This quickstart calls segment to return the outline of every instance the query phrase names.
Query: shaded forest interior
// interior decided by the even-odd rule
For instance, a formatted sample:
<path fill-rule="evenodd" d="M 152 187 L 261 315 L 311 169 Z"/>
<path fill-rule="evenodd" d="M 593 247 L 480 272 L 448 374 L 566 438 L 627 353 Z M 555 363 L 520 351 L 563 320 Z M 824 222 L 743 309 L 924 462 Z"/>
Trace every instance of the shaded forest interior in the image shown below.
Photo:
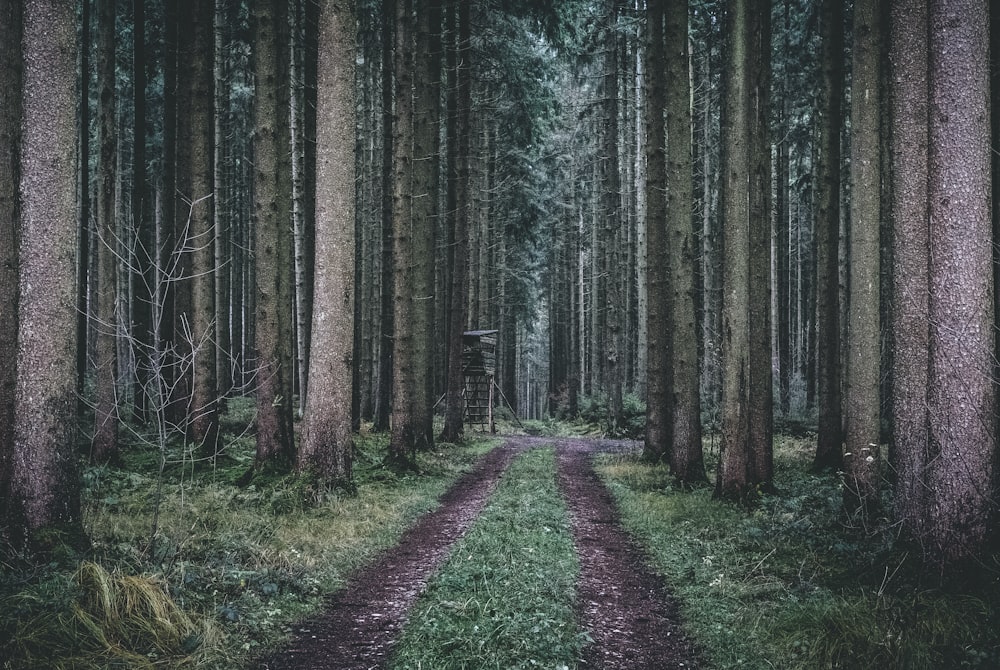
<path fill-rule="evenodd" d="M 354 2 L 156 2 L 1 0 L 4 87 L 0 208 L 2 388 L 0 498 L 10 541 L 24 544 L 49 526 L 80 526 L 78 425 L 93 463 L 119 462 L 124 444 L 160 452 L 179 442 L 197 446 L 199 462 L 211 463 L 226 451 L 219 421 L 230 399 L 254 398 L 254 461 L 240 481 L 294 468 L 325 488 L 351 488 L 357 431 L 389 432 L 386 459 L 401 470 L 413 467 L 415 453 L 462 440 L 468 389 L 461 369 L 463 332 L 496 330 L 495 411 L 535 421 L 588 421 L 608 436 L 641 438 L 649 460 L 666 463 L 683 487 L 714 482 L 716 496 L 748 503 L 774 490 L 773 438 L 776 429 L 816 435 L 815 468 L 842 472 L 844 513 L 853 520 L 890 519 L 944 572 L 982 555 L 995 535 L 997 507 L 995 204 L 998 80 L 989 55 L 1000 34 L 987 1 L 831 0 L 556 1 L 362 0 Z M 721 445 L 716 472 L 706 472 L 703 446 L 709 436 Z"/>

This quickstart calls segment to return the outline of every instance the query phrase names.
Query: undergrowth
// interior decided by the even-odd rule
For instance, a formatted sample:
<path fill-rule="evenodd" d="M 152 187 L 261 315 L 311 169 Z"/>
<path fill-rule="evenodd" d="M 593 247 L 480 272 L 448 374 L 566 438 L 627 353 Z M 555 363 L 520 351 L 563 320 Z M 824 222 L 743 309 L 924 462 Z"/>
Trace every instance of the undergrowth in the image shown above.
<path fill-rule="evenodd" d="M 865 668 L 905 670 L 1000 667 L 1000 572 L 997 565 L 966 578 L 965 583 L 942 585 L 929 577 L 919 561 L 885 524 L 849 528 L 841 515 L 841 486 L 836 476 L 810 473 L 813 440 L 778 438 L 775 446 L 778 495 L 763 496 L 750 512 L 713 499 L 709 487 L 689 492 L 673 490 L 667 468 L 644 464 L 635 456 L 603 456 L 599 470 L 617 498 L 626 526 L 641 540 L 680 601 L 685 622 L 714 668 L 768 669 Z"/>
<path fill-rule="evenodd" d="M 391 667 L 396 670 L 430 668 L 437 670 L 467 670 L 538 668 L 556 669 L 574 667 L 585 639 L 577 628 L 573 606 L 574 584 L 578 569 L 564 503 L 556 487 L 553 450 L 538 448 L 519 457 L 502 478 L 485 511 L 455 547 L 452 555 L 415 605 Z"/>
<path fill-rule="evenodd" d="M 386 437 L 364 435 L 356 437 L 355 493 L 333 492 L 318 499 L 295 474 L 264 473 L 243 489 L 233 484 L 253 461 L 253 443 L 246 436 L 230 439 L 224 454 L 213 463 L 192 460 L 181 445 L 174 445 L 164 472 L 157 536 L 150 542 L 159 455 L 137 446 L 126 450 L 121 468 L 87 467 L 84 474 L 84 523 L 93 546 L 87 554 L 40 566 L 20 556 L 0 556 L 0 668 L 237 668 L 286 636 L 292 624 L 322 604 L 322 597 L 341 586 L 350 572 L 366 563 L 378 551 L 393 544 L 416 517 L 433 507 L 445 488 L 495 443 L 484 439 L 461 446 L 440 443 L 434 452 L 417 454 L 418 472 L 399 472 L 383 466 Z M 246 412 L 246 400 L 231 401 L 231 412 Z"/>

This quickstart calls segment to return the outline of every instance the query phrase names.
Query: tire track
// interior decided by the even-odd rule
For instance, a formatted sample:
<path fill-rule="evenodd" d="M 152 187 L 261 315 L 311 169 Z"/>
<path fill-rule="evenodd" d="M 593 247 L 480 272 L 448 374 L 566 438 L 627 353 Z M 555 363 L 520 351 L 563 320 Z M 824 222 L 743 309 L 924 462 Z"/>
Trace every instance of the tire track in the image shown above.
<path fill-rule="evenodd" d="M 296 624 L 296 634 L 286 647 L 263 660 L 258 667 L 262 670 L 301 670 L 310 669 L 365 670 L 384 667 L 398 638 L 410 607 L 426 586 L 427 581 L 448 556 L 453 545 L 478 517 L 504 471 L 523 448 L 508 442 L 486 454 L 441 497 L 439 507 L 420 518 L 401 538 L 398 544 L 388 550 L 372 564 L 355 575 L 343 589 L 334 594 L 321 614 Z"/>

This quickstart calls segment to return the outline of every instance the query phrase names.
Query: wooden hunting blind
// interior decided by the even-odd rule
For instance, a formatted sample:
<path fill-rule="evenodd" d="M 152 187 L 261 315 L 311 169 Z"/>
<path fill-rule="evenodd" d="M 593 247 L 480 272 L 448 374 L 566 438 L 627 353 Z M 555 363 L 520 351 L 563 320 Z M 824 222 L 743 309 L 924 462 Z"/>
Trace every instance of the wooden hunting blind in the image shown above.
<path fill-rule="evenodd" d="M 478 427 L 482 431 L 496 432 L 493 414 L 493 395 L 496 358 L 497 330 L 477 330 L 463 332 L 463 344 L 462 367 L 465 383 L 465 424 Z"/>

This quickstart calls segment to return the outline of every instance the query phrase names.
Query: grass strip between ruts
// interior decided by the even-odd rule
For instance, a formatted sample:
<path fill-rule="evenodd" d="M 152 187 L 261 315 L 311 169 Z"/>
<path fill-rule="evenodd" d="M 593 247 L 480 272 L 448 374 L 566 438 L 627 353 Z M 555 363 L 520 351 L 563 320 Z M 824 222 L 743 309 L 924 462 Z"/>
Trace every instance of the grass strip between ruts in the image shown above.
<path fill-rule="evenodd" d="M 554 451 L 548 448 L 532 450 L 519 457 L 504 475 L 483 513 L 456 546 L 453 553 L 415 605 L 391 666 L 394 670 L 428 668 L 439 670 L 462 669 L 575 668 L 586 636 L 578 628 L 574 610 L 574 586 L 578 570 L 566 509 L 556 485 Z"/>

